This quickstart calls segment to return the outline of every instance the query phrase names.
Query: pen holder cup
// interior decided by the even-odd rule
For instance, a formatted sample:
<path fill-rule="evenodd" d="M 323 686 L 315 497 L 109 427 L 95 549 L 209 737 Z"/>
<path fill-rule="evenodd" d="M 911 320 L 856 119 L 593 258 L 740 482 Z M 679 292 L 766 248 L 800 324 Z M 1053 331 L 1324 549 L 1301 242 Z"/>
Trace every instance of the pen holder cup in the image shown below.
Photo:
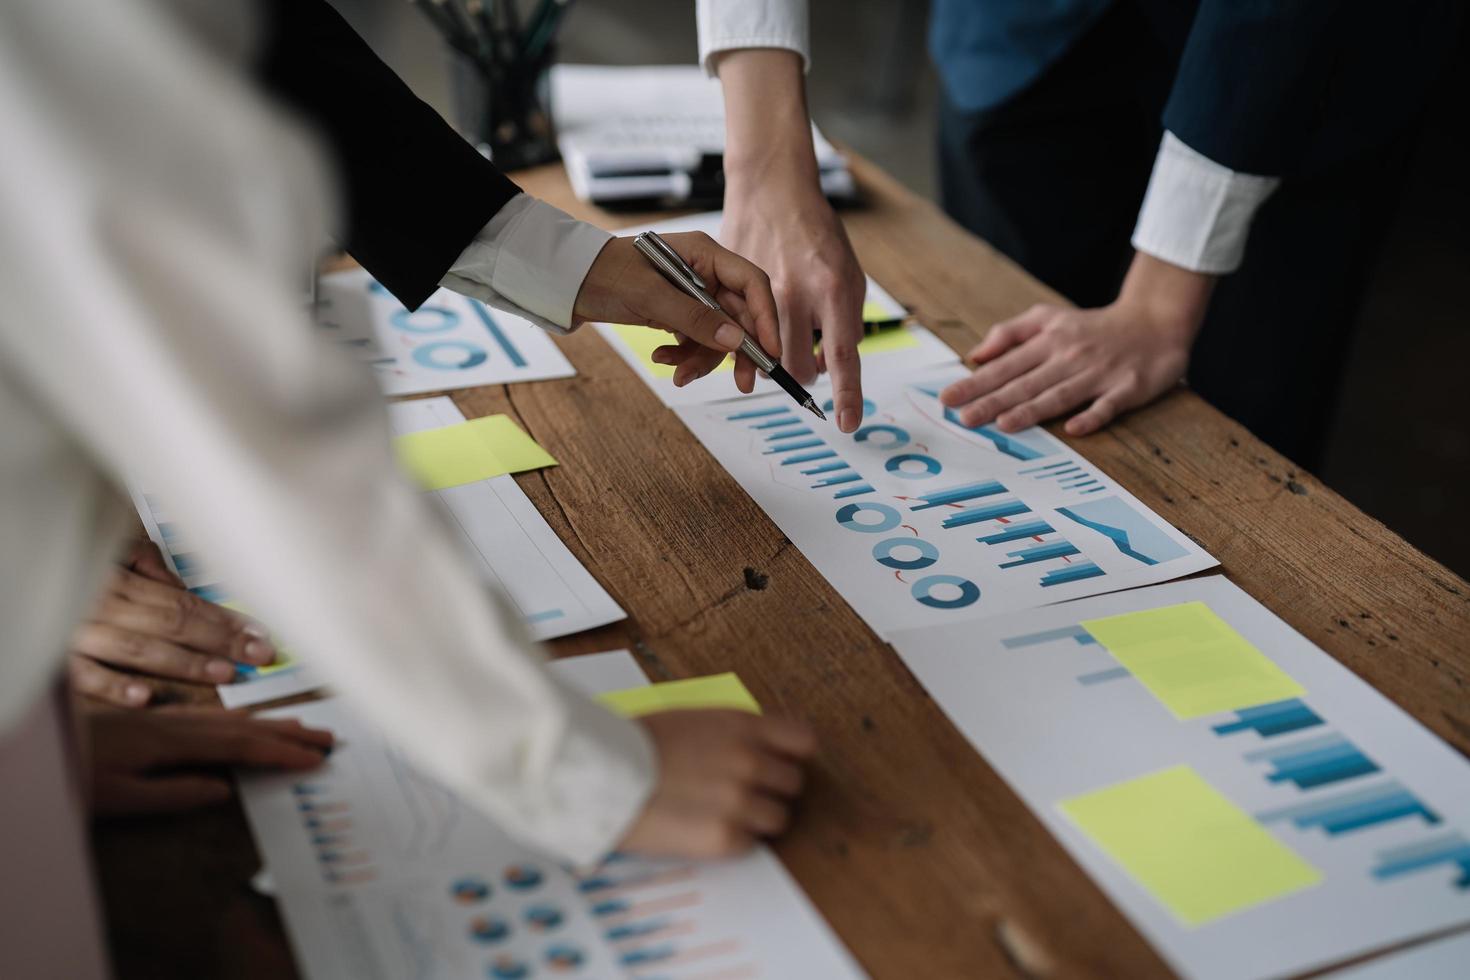
<path fill-rule="evenodd" d="M 488 63 L 453 49 L 449 50 L 452 95 L 458 131 L 503 172 L 548 163 L 559 159 L 549 102 L 549 69 L 554 60 L 554 50 L 548 47 L 534 63 Z"/>

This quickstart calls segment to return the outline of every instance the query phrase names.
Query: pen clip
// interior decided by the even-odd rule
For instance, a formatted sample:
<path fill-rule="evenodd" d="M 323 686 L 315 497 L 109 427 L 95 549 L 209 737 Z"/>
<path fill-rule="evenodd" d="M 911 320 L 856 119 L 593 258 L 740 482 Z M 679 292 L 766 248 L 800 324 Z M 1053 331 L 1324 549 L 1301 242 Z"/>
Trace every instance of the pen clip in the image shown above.
<path fill-rule="evenodd" d="M 708 288 L 706 283 L 684 259 L 664 240 L 655 231 L 643 232 L 643 236 L 680 269 L 680 270 L 694 285 L 703 290 Z"/>

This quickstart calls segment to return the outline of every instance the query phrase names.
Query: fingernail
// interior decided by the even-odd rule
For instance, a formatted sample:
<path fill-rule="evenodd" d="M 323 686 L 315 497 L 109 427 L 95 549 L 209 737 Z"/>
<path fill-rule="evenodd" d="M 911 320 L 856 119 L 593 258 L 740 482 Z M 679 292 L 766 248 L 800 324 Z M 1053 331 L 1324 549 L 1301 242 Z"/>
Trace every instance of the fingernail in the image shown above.
<path fill-rule="evenodd" d="M 247 622 L 242 628 L 242 632 L 246 635 L 258 640 L 269 640 L 269 631 L 263 626 L 258 623 L 252 622 Z"/>
<path fill-rule="evenodd" d="M 841 431 L 846 432 L 851 432 L 857 427 L 858 421 L 858 415 L 856 410 L 851 408 L 845 408 L 840 411 L 838 419 L 838 426 Z"/>
<path fill-rule="evenodd" d="M 150 696 L 150 691 L 148 687 L 140 683 L 134 683 L 128 685 L 125 689 L 124 694 L 126 699 L 131 703 L 139 705 L 146 703 Z"/>
<path fill-rule="evenodd" d="M 731 323 L 724 323 L 715 331 L 715 339 L 718 344 L 725 349 L 731 351 L 738 349 L 742 342 L 745 335 L 743 330 Z"/>
<path fill-rule="evenodd" d="M 275 655 L 274 647 L 268 643 L 260 640 L 252 640 L 245 645 L 243 652 L 245 659 L 256 665 L 263 665 L 271 663 L 274 659 Z"/>
<path fill-rule="evenodd" d="M 216 659 L 208 662 L 205 668 L 206 676 L 217 683 L 227 683 L 235 677 L 235 668 L 233 664 L 225 660 Z"/>

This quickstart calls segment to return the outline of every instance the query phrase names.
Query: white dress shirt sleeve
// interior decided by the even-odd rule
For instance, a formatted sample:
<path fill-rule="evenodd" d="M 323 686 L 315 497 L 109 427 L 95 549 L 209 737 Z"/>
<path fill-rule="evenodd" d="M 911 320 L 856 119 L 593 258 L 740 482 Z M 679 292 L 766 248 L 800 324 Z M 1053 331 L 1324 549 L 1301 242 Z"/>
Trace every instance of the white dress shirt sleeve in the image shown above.
<path fill-rule="evenodd" d="M 709 76 L 714 77 L 718 55 L 726 51 L 747 48 L 780 48 L 794 51 L 800 55 L 805 69 L 810 67 L 808 0 L 697 0 L 696 9 L 699 49 L 699 62 Z"/>
<path fill-rule="evenodd" d="M 1172 133 L 1165 132 L 1132 238 L 1134 248 L 1170 263 L 1196 272 L 1220 275 L 1234 272 L 1243 260 L 1249 230 L 1257 210 L 1278 187 L 1281 178 L 1236 172 L 1193 150 Z"/>
<path fill-rule="evenodd" d="M 520 316 L 552 332 L 564 334 L 573 329 L 573 306 L 589 269 L 612 235 L 526 194 L 518 194 L 498 212 L 459 257 L 441 281 L 444 286 L 506 312 Z"/>
<path fill-rule="evenodd" d="M 36 469 L 50 459 L 87 454 L 97 474 L 133 472 L 161 496 L 235 592 L 418 762 L 513 834 L 569 862 L 588 865 L 613 847 L 641 810 L 656 778 L 653 750 L 642 729 L 564 687 L 548 672 L 515 611 L 483 588 L 445 522 L 395 466 L 382 401 L 369 374 L 313 329 L 299 303 L 294 280 L 323 229 L 321 202 L 331 199 L 316 153 L 242 83 L 242 76 L 169 19 L 166 6 L 146 0 L 113 0 L 78 20 L 68 5 L 42 0 L 9 0 L 0 12 L 0 124 L 7 141 L 0 168 L 0 388 L 54 422 L 52 442 L 15 447 L 0 438 L 0 464 Z M 71 548 L 90 532 L 88 512 L 50 523 L 55 548 Z M 0 661 L 0 684 L 12 677 L 13 659 L 59 658 L 62 644 L 8 651 Z M 71 580 L 36 580 L 36 589 L 83 588 L 92 576 L 74 562 Z M 46 501 L 6 500 L 42 520 L 59 515 Z"/>

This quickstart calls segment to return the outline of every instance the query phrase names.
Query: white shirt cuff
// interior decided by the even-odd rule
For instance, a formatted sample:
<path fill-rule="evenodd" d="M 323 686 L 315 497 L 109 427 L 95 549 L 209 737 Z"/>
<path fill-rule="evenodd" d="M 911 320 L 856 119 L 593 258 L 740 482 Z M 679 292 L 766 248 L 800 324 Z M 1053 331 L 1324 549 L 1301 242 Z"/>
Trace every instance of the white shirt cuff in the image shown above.
<path fill-rule="evenodd" d="M 1281 178 L 1235 172 L 1190 148 L 1172 133 L 1165 132 L 1132 239 L 1134 248 L 1177 266 L 1205 274 L 1227 274 L 1235 271 L 1242 262 L 1249 230 L 1256 211 L 1277 188 Z"/>
<path fill-rule="evenodd" d="M 440 284 L 493 307 L 524 318 L 552 332 L 564 334 L 571 330 L 574 303 L 589 269 L 612 235 L 526 194 L 519 194 L 504 206 L 467 247 L 443 278 Z"/>
<path fill-rule="evenodd" d="M 810 65 L 809 22 L 807 0 L 698 0 L 696 10 L 699 44 L 699 62 L 708 76 L 714 77 L 718 55 L 726 51 L 751 48 L 780 48 L 794 51 L 802 58 L 804 72 Z"/>

